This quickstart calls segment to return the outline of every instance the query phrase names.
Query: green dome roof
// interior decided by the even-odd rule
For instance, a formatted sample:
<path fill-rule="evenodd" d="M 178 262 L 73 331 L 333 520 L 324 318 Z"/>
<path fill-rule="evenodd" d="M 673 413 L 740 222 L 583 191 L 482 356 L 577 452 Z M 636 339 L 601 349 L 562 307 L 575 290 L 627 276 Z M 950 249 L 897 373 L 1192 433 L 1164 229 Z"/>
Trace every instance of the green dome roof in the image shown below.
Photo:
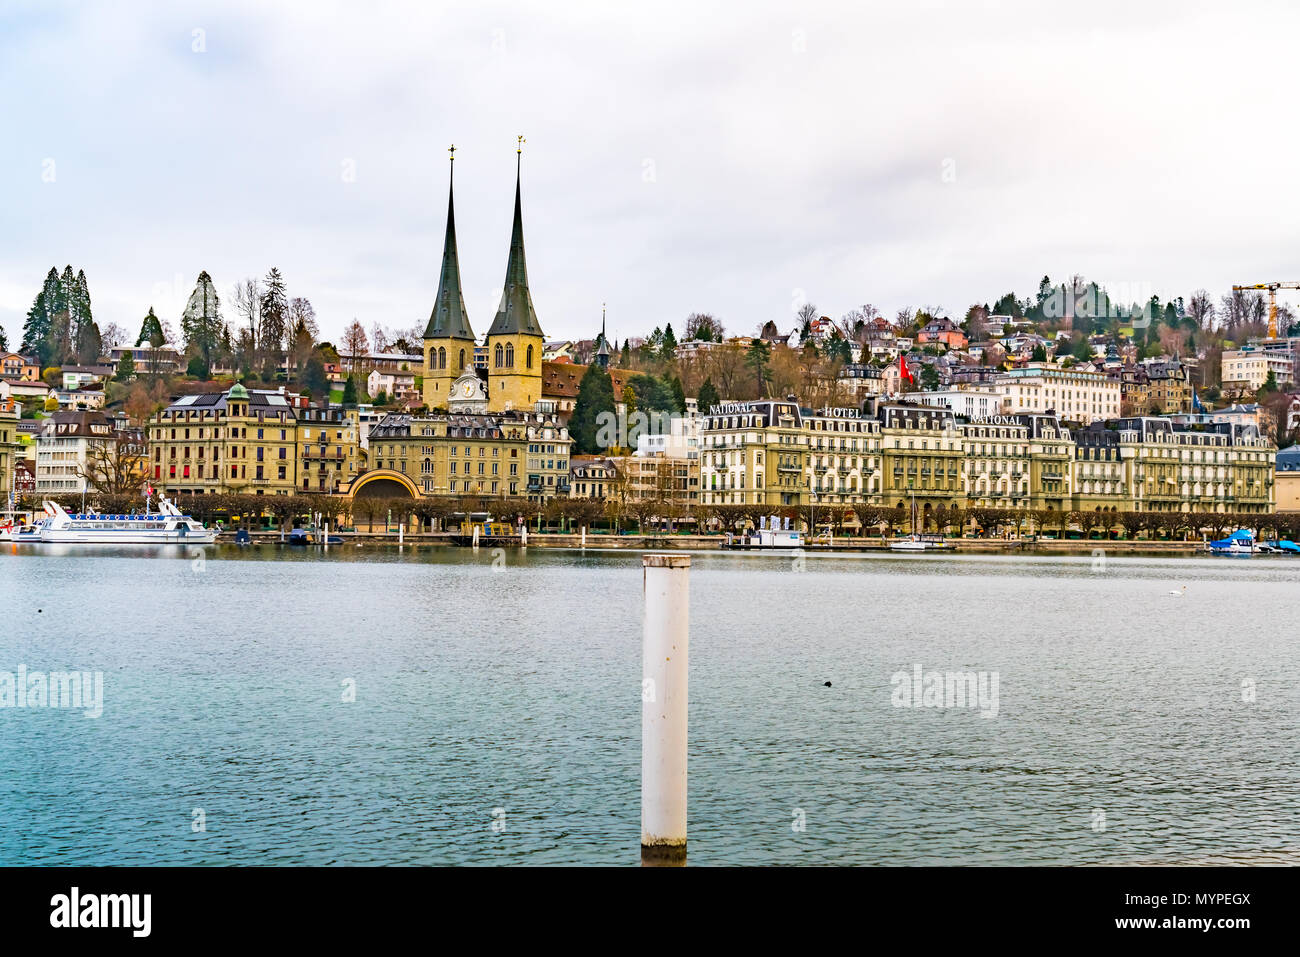
<path fill-rule="evenodd" d="M 227 394 L 227 399 L 237 399 L 246 400 L 250 397 L 247 390 L 241 383 L 236 383 Z"/>

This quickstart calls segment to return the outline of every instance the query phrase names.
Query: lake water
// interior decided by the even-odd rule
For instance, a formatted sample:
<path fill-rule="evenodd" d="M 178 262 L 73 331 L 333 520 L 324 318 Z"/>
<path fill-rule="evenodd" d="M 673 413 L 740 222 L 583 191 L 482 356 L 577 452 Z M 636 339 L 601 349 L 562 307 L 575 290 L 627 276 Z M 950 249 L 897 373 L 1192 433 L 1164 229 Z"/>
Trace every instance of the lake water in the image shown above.
<path fill-rule="evenodd" d="M 321 553 L 270 546 L 82 552 L 41 545 L 0 552 L 0 671 L 103 671 L 103 715 L 95 720 L 68 709 L 0 708 L 0 864 L 635 864 L 639 862 L 641 559 L 639 552 L 344 547 Z M 691 864 L 1026 864 L 1151 863 L 1213 859 L 1295 862 L 1300 844 L 1300 661 L 1295 616 L 1300 560 L 1139 557 L 808 555 L 800 572 L 788 557 L 696 553 L 691 573 L 690 856 Z M 914 670 L 997 675 L 997 709 L 898 706 Z"/>

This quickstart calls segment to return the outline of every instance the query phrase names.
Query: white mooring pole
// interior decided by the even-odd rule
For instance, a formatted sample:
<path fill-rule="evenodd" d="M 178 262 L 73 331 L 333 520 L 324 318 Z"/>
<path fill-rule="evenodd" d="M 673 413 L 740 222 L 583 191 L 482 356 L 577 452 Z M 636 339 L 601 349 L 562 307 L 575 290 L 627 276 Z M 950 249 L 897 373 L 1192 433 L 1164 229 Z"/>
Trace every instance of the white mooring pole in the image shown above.
<path fill-rule="evenodd" d="M 585 548 L 586 546 L 587 527 L 582 525 L 581 534 L 581 547 Z"/>
<path fill-rule="evenodd" d="M 687 728 L 689 633 L 689 555 L 648 554 L 643 556 L 643 591 L 644 601 L 642 715 L 642 863 L 649 865 L 685 865 L 687 845 Z"/>
<path fill-rule="evenodd" d="M 472 546 L 475 550 L 479 547 L 480 531 L 479 525 L 476 522 L 472 527 Z"/>
<path fill-rule="evenodd" d="M 526 547 L 528 542 L 528 531 L 526 525 L 521 526 L 521 546 Z"/>

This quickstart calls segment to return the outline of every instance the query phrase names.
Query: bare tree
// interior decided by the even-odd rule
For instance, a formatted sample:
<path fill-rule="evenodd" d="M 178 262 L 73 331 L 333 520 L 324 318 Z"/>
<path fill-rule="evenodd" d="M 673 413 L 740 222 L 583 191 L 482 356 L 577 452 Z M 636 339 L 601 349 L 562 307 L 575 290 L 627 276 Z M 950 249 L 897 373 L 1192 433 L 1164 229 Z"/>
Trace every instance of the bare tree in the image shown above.
<path fill-rule="evenodd" d="M 352 323 L 344 330 L 343 345 L 344 354 L 350 358 L 353 372 L 361 372 L 360 365 L 371 348 L 364 328 L 355 318 Z"/>
<path fill-rule="evenodd" d="M 749 370 L 746 365 L 745 351 L 739 346 L 723 344 L 721 347 L 709 350 L 707 362 L 709 375 L 713 380 L 723 398 L 739 398 L 738 391 L 742 384 L 748 381 Z"/>
<path fill-rule="evenodd" d="M 259 280 L 255 278 L 248 278 L 238 283 L 233 287 L 231 299 L 236 313 L 247 323 L 250 349 L 255 351 L 257 342 L 257 330 L 260 318 L 260 305 L 262 293 Z"/>
<path fill-rule="evenodd" d="M 1195 291 L 1188 302 L 1187 313 L 1196 323 L 1198 328 L 1207 331 L 1211 328 L 1215 315 L 1215 306 L 1207 291 L 1202 288 Z"/>
<path fill-rule="evenodd" d="M 101 328 L 101 346 L 106 353 L 113 348 L 126 345 L 128 341 L 128 332 L 114 322 L 109 322 Z"/>
<path fill-rule="evenodd" d="M 309 300 L 303 297 L 297 297 L 290 299 L 287 328 L 295 333 L 300 323 L 305 326 L 314 343 L 319 339 L 319 329 L 314 309 Z"/>
<path fill-rule="evenodd" d="M 120 433 L 114 437 L 88 444 L 85 455 L 85 464 L 77 467 L 78 474 L 93 491 L 109 494 L 123 494 L 133 492 L 140 488 L 145 468 L 145 448 L 142 438 Z"/>
<path fill-rule="evenodd" d="M 693 313 L 687 318 L 683 341 L 696 340 L 718 342 L 722 342 L 725 332 L 723 325 L 714 315 L 706 313 Z"/>

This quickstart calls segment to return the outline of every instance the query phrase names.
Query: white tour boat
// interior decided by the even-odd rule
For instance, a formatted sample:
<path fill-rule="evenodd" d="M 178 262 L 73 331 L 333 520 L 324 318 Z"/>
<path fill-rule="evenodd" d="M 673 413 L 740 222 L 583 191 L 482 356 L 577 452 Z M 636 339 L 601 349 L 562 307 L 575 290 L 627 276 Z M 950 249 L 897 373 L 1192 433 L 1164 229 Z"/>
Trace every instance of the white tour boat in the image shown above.
<path fill-rule="evenodd" d="M 160 544 L 180 543 L 187 544 L 212 544 L 216 539 L 217 531 L 205 527 L 191 517 L 184 514 L 166 497 L 160 499 L 159 511 L 145 514 L 103 514 L 94 511 L 82 514 L 70 514 L 55 502 L 45 501 L 44 508 L 48 517 L 38 525 L 40 542 L 47 543 Z"/>
<path fill-rule="evenodd" d="M 729 549 L 759 549 L 763 550 L 782 549 L 797 549 L 805 547 L 805 535 L 801 530 L 789 528 L 790 520 L 786 519 L 784 529 L 779 518 L 773 515 L 770 525 L 766 520 L 760 520 L 760 528 L 747 530 L 737 537 L 729 533 L 722 547 Z"/>

